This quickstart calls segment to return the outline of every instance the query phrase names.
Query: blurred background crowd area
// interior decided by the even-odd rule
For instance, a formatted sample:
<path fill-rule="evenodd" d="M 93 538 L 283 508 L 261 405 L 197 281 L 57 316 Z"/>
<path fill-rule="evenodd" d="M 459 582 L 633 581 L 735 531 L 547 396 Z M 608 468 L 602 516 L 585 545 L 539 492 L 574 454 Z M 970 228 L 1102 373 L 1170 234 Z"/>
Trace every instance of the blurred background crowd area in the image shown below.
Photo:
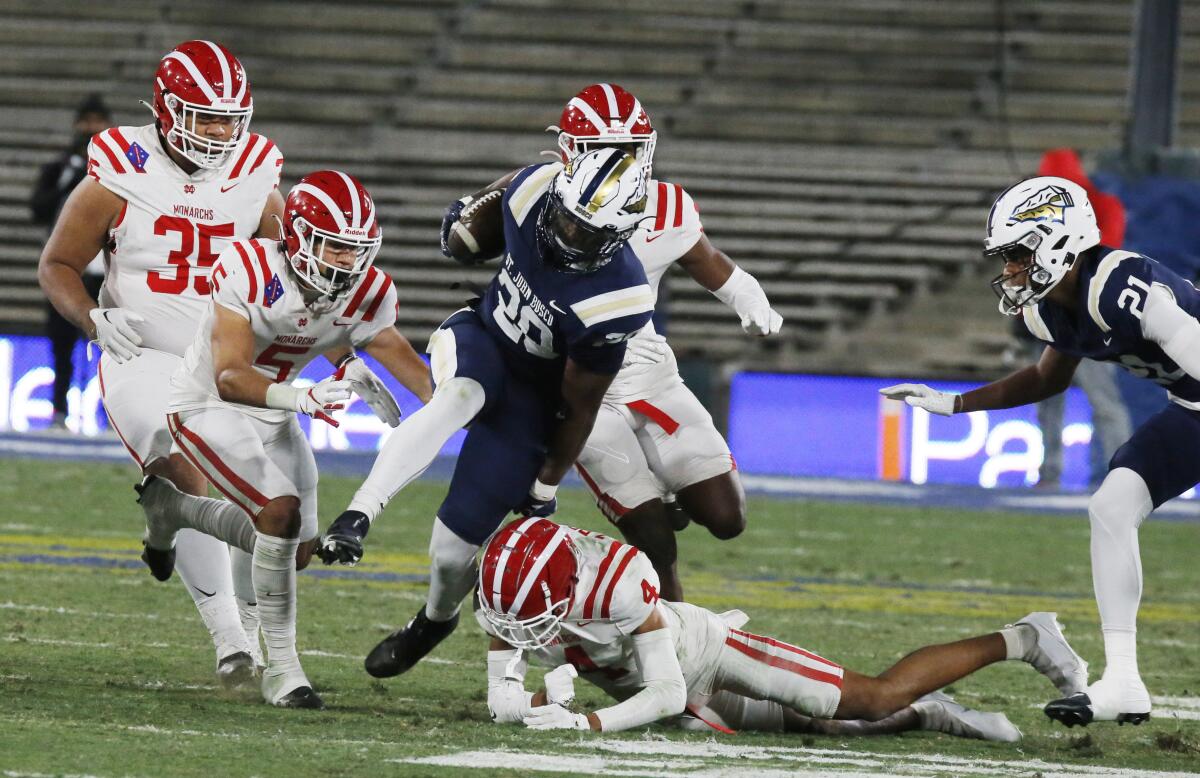
<path fill-rule="evenodd" d="M 1160 51 L 1165 40 L 1180 75 L 1200 63 L 1200 15 L 1179 12 L 1178 0 L 1153 0 L 1160 29 L 1146 28 L 1143 4 L 1125 0 L 1054 2 L 987 0 L 466 0 L 431 2 L 215 2 L 0 0 L 0 226 L 0 332 L 41 333 L 47 313 L 35 270 L 47 227 L 31 221 L 29 197 L 39 170 L 70 146 L 75 109 L 88 94 L 101 94 L 117 124 L 147 124 L 152 75 L 160 57 L 183 39 L 207 38 L 225 43 L 246 65 L 256 104 L 252 129 L 273 139 L 284 151 L 284 187 L 315 168 L 335 165 L 360 177 L 378 200 L 385 238 L 379 262 L 398 282 L 401 330 L 420 348 L 433 327 L 465 299 L 455 282 L 487 280 L 490 268 L 463 269 L 438 254 L 436 229 L 447 203 L 554 148 L 553 125 L 569 96 L 596 80 L 620 83 L 640 98 L 659 134 L 654 177 L 681 184 L 695 197 L 709 238 L 760 281 L 787 323 L 778 339 L 748 340 L 726 307 L 680 272 L 670 276 L 665 302 L 669 336 L 699 393 L 737 369 L 980 379 L 1000 375 L 1017 351 L 986 283 L 998 269 L 984 266 L 979 252 L 987 207 L 1005 185 L 1039 170 L 1051 149 L 1077 150 L 1093 185 L 1117 195 L 1128 241 L 1193 278 L 1200 264 L 1200 227 L 1190 215 L 1200 202 L 1186 150 L 1200 143 L 1200 82 L 1179 77 L 1166 85 L 1173 149 L 1130 173 L 1130 128 L 1139 34 Z"/>

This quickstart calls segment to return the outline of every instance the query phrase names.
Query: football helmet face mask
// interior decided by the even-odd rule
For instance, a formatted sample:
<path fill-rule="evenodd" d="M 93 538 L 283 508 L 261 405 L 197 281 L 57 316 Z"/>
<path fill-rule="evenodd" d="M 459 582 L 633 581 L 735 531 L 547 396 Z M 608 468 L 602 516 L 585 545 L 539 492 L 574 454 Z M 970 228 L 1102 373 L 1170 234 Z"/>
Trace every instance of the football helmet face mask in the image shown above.
<path fill-rule="evenodd" d="M 1040 176 L 1025 180 L 1011 187 L 998 197 L 989 214 L 983 254 L 987 259 L 1003 259 L 1007 266 L 990 284 L 999 298 L 999 310 L 1011 316 L 1040 301 L 1060 282 L 1082 253 L 1100 243 L 1100 234 L 1094 212 L 1084 189 L 1074 182 L 1058 177 Z M 1019 268 L 1010 272 L 1009 265 Z"/>
<path fill-rule="evenodd" d="M 326 170 L 309 174 L 293 187 L 286 198 L 282 223 L 282 238 L 291 266 L 302 283 L 333 301 L 353 288 L 371 266 L 381 245 L 381 231 L 376 218 L 373 200 L 359 181 L 344 172 Z M 333 256 L 344 257 L 349 261 L 331 262 Z"/>
<path fill-rule="evenodd" d="M 639 170 L 633 157 L 616 148 L 603 148 L 578 156 L 555 176 L 535 228 L 538 247 L 542 260 L 564 272 L 591 272 L 608 263 L 625 242 L 631 237 L 644 216 L 646 197 Z"/>
<path fill-rule="evenodd" d="M 497 636 L 516 649 L 535 650 L 551 644 L 561 631 L 562 621 L 570 610 L 578 578 L 579 559 L 568 528 L 543 518 L 528 518 L 515 521 L 500 529 L 486 544 L 479 568 L 477 597 L 482 613 Z"/>
<path fill-rule="evenodd" d="M 248 79 L 241 63 L 222 45 L 204 40 L 194 40 L 182 43 L 162 59 L 156 72 L 152 107 L 161 133 L 166 142 L 202 169 L 222 168 L 247 136 L 253 105 Z M 224 139 L 213 138 L 199 131 L 198 120 L 211 121 L 214 117 L 228 121 L 231 125 L 228 137 Z"/>
<path fill-rule="evenodd" d="M 619 85 L 601 83 L 588 86 L 568 101 L 557 124 L 546 129 L 558 132 L 558 147 L 564 164 L 589 151 L 608 146 L 617 146 L 634 155 L 643 173 L 643 186 L 650 178 L 657 134 L 639 100 Z"/>

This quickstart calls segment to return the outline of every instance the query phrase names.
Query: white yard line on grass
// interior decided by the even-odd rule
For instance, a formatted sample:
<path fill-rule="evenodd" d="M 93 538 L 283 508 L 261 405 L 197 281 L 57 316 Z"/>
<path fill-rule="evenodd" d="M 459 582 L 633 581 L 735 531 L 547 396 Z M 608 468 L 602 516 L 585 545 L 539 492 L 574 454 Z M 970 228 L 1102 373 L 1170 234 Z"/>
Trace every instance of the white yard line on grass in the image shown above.
<path fill-rule="evenodd" d="M 155 621 L 168 620 L 181 620 L 192 621 L 189 617 L 151 613 L 103 612 L 88 610 L 82 610 L 7 601 L 0 603 L 0 610 L 12 610 L 60 615 L 105 618 L 123 618 Z"/>
<path fill-rule="evenodd" d="M 330 652 L 314 649 L 306 649 L 298 652 L 300 656 L 305 656 L 342 659 L 357 661 L 362 661 L 363 657 L 360 655 L 352 655 Z M 422 663 L 441 665 L 458 665 L 461 663 L 454 660 L 450 660 L 433 657 L 428 657 L 421 660 Z"/>

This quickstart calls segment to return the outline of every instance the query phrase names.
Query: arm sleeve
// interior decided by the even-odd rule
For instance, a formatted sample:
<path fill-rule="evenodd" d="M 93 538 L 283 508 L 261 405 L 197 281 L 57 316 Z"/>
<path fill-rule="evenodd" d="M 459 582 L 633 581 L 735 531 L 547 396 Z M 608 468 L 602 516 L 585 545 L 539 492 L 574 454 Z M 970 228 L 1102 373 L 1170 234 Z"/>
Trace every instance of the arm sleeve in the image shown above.
<path fill-rule="evenodd" d="M 1200 380 L 1200 322 L 1180 307 L 1170 289 L 1162 284 L 1153 284 L 1147 296 L 1141 319 L 1141 332 L 1144 337 L 1160 346 L 1165 353 L 1193 378 Z"/>
<path fill-rule="evenodd" d="M 489 651 L 487 660 L 488 670 L 488 705 L 491 716 L 495 723 L 521 723 L 529 713 L 533 694 L 524 689 L 524 678 L 527 668 L 527 661 L 521 651 L 516 649 L 499 651 Z"/>
<path fill-rule="evenodd" d="M 686 686 L 670 631 L 664 628 L 632 636 L 634 656 L 643 682 L 643 688 L 636 694 L 622 702 L 594 712 L 601 724 L 601 731 L 619 731 L 647 724 L 683 712 L 686 706 Z"/>
<path fill-rule="evenodd" d="M 211 271 L 212 301 L 250 320 L 250 307 L 256 302 L 251 296 L 250 281 L 247 267 L 249 260 L 244 263 L 239 251 L 240 244 L 231 244 L 219 256 Z"/>
<path fill-rule="evenodd" d="M 398 296 L 392 279 L 385 273 L 379 272 L 384 281 L 380 288 L 370 290 L 363 300 L 362 317 L 351 329 L 351 343 L 357 349 L 365 348 L 380 332 L 395 325 L 398 313 Z"/>

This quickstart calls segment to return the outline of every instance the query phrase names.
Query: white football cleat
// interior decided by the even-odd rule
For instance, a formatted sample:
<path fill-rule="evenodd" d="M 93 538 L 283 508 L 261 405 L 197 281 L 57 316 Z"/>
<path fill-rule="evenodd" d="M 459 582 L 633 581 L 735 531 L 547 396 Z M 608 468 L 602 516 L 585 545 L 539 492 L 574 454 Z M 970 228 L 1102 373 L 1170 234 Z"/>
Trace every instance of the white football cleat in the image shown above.
<path fill-rule="evenodd" d="M 1115 721 L 1120 725 L 1130 723 L 1136 726 L 1150 719 L 1151 700 L 1145 685 L 1137 675 L 1110 678 L 1103 677 L 1083 692 L 1054 701 L 1045 706 L 1044 711 L 1047 716 L 1070 727 L 1077 725 L 1085 726 L 1095 721 Z"/>
<path fill-rule="evenodd" d="M 1088 665 L 1074 650 L 1067 641 L 1054 612 L 1034 612 L 1012 625 L 1030 625 L 1037 633 L 1036 644 L 1021 658 L 1050 680 L 1063 696 L 1071 696 L 1084 691 L 1087 687 L 1088 677 L 1087 673 Z"/>
<path fill-rule="evenodd" d="M 970 709 L 956 702 L 943 692 L 937 691 L 924 696 L 910 705 L 918 714 L 922 730 L 942 732 L 956 736 L 999 742 L 1018 742 L 1023 734 L 1003 713 L 989 713 Z"/>

